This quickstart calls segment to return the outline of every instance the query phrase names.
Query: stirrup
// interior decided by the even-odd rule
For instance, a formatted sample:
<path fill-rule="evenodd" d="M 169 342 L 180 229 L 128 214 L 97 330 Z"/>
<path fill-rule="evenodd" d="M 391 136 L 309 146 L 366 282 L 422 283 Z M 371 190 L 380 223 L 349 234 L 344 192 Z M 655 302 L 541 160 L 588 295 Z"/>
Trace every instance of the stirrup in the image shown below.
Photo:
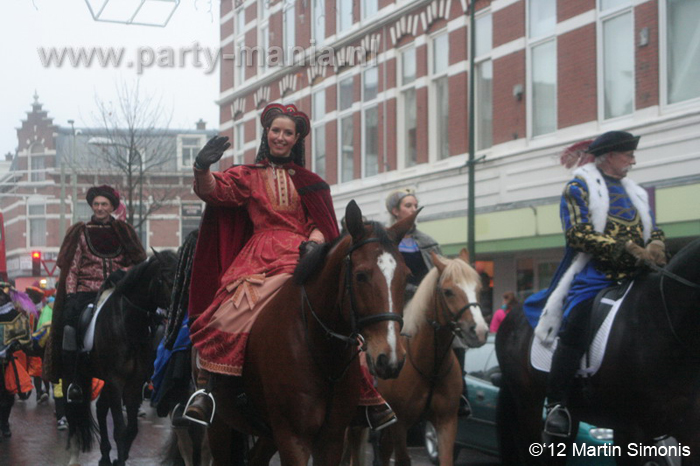
<path fill-rule="evenodd" d="M 550 409 L 548 409 L 544 427 L 544 433 L 551 436 L 563 438 L 569 438 L 571 435 L 572 419 L 567 407 L 561 404 L 556 404 Z M 567 423 L 566 434 L 560 430 L 552 430 L 552 427 L 556 427 L 551 424 L 552 416 L 564 416 Z"/>
<path fill-rule="evenodd" d="M 84 395 L 81 387 L 72 381 L 69 385 L 66 391 L 66 403 L 81 403 L 84 399 Z"/>
<path fill-rule="evenodd" d="M 209 427 L 213 421 L 216 410 L 216 401 L 211 393 L 204 389 L 199 389 L 192 394 L 188 400 L 183 411 L 183 415 L 182 417 L 190 421 L 205 427 Z M 210 398 L 212 402 L 212 411 L 210 419 L 208 422 L 193 418 L 187 415 L 187 412 L 196 397 L 201 395 Z"/>

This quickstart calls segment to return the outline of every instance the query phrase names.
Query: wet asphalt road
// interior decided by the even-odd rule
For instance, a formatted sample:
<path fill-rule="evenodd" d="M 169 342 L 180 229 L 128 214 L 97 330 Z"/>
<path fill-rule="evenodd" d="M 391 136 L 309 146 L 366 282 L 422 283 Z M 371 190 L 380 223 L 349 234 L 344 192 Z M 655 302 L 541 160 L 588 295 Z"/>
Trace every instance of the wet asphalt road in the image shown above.
<path fill-rule="evenodd" d="M 66 430 L 61 431 L 57 430 L 52 399 L 47 404 L 37 405 L 33 394 L 28 401 L 16 401 L 10 419 L 12 438 L 0 438 L 0 466 L 67 466 L 69 457 L 66 445 L 68 435 Z M 132 447 L 128 462 L 128 466 L 155 466 L 159 464 L 162 451 L 170 434 L 169 418 L 158 418 L 146 401 L 143 405 L 147 415 L 139 419 L 139 433 Z M 454 465 L 458 466 L 475 465 L 490 466 L 499 464 L 492 457 L 469 451 L 462 451 Z M 410 450 L 413 466 L 427 466 L 431 465 L 422 447 L 412 447 Z M 81 465 L 97 465 L 100 456 L 99 447 L 96 443 L 92 452 L 81 455 Z M 370 449 L 368 447 L 368 465 L 372 465 Z M 271 464 L 278 466 L 279 462 L 276 457 Z M 113 444 L 112 460 L 116 454 Z"/>

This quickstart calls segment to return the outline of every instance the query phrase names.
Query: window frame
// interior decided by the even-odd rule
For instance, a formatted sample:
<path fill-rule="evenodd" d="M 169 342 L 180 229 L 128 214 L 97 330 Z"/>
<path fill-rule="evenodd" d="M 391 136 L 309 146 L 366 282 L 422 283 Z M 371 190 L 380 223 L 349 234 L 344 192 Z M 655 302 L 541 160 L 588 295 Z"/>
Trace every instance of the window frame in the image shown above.
<path fill-rule="evenodd" d="M 443 28 L 430 35 L 428 42 L 428 73 L 427 77 L 428 83 L 428 122 L 429 144 L 429 163 L 445 160 L 450 157 L 449 144 L 449 126 L 445 127 L 446 134 L 439 134 L 439 117 L 438 112 L 440 103 L 438 101 L 438 81 L 444 80 L 447 87 L 447 95 L 449 96 L 449 32 L 447 28 Z M 435 71 L 435 44 L 437 39 L 445 37 L 447 43 L 446 52 L 446 65 L 444 69 L 438 72 Z M 442 141 L 441 137 L 445 138 L 447 145 L 447 154 L 443 156 L 439 146 Z M 447 117 L 449 120 L 449 98 L 447 100 Z"/>
<path fill-rule="evenodd" d="M 417 165 L 417 140 L 415 150 L 415 160 L 409 161 L 408 141 L 409 137 L 406 121 L 406 94 L 412 90 L 415 102 L 417 94 L 416 81 L 418 80 L 417 73 L 417 52 L 415 43 L 411 43 L 397 50 L 396 77 L 398 97 L 397 108 L 398 115 L 397 122 L 398 131 L 397 132 L 397 154 L 402 154 L 402 156 L 397 156 L 397 169 L 409 168 Z M 409 83 L 404 83 L 404 62 L 406 53 L 410 51 L 413 55 L 413 60 L 415 65 L 413 78 Z M 414 109 L 415 130 L 417 133 L 418 115 L 417 106 Z"/>
<path fill-rule="evenodd" d="M 362 147 L 361 168 L 361 178 L 375 176 L 381 173 L 381 167 L 379 153 L 379 104 L 380 100 L 379 91 L 379 67 L 375 65 L 362 70 L 361 75 L 361 143 Z M 367 145 L 368 141 L 367 136 L 367 112 L 373 110 L 376 112 L 377 117 L 376 128 L 377 133 L 376 162 L 376 173 L 367 174 Z M 366 73 L 373 70 L 376 70 L 376 92 L 373 98 L 366 100 Z"/>
<path fill-rule="evenodd" d="M 47 237 L 48 233 L 47 229 L 46 208 L 46 203 L 42 201 L 32 202 L 31 201 L 27 203 L 26 217 L 27 221 L 26 226 L 27 235 L 26 242 L 28 248 L 41 247 L 47 246 Z M 34 235 L 34 222 L 40 222 L 43 226 L 43 234 L 38 244 L 33 243 Z M 32 207 L 41 207 L 44 212 L 38 213 L 32 213 Z"/>
<path fill-rule="evenodd" d="M 177 151 L 177 162 L 179 170 L 191 169 L 194 164 L 194 159 L 201 148 L 205 145 L 207 139 L 205 134 L 178 134 L 176 139 Z M 192 158 L 191 163 L 184 164 L 183 157 L 183 151 L 185 147 L 194 149 L 194 155 Z M 199 139 L 197 146 L 191 145 L 184 146 L 184 139 L 191 139 Z"/>
<path fill-rule="evenodd" d="M 327 173 L 327 158 L 328 154 L 326 148 L 326 123 L 328 112 L 326 112 L 326 88 L 322 86 L 322 88 L 312 91 L 311 95 L 312 101 L 312 126 L 311 130 L 312 138 L 312 171 L 325 180 Z M 322 132 L 324 136 L 323 141 L 323 172 L 320 174 L 318 167 L 318 162 L 319 158 L 317 157 L 319 144 L 316 136 L 317 132 Z M 323 115 L 316 115 L 317 101 L 319 95 L 323 95 Z"/>
<path fill-rule="evenodd" d="M 555 24 L 550 33 L 532 38 L 530 36 L 530 6 L 531 2 L 539 0 L 528 0 L 526 3 L 526 33 L 525 37 L 526 43 L 526 81 L 527 131 L 528 139 L 534 139 L 544 137 L 548 137 L 556 133 L 558 129 L 558 78 L 557 74 L 558 60 L 557 54 L 558 46 L 558 39 L 556 31 L 556 0 L 554 3 L 554 9 Z M 534 91 L 534 83 L 533 50 L 538 47 L 546 44 L 553 41 L 554 51 L 554 65 L 555 75 L 553 109 L 553 114 L 554 128 L 550 131 L 538 134 L 535 134 L 535 107 L 533 103 Z"/>
<path fill-rule="evenodd" d="M 294 64 L 293 57 L 294 59 L 294 49 L 296 46 L 296 41 L 295 8 L 295 0 L 283 0 L 282 5 L 282 21 L 283 25 L 282 28 L 283 48 L 284 62 L 285 66 L 290 66 Z M 292 21 L 288 21 L 288 15 L 291 10 L 291 17 Z M 292 43 L 290 45 L 288 40 L 291 37 Z M 291 26 L 291 36 L 290 35 L 290 24 Z"/>
<path fill-rule="evenodd" d="M 631 118 L 634 114 L 636 110 L 636 60 L 635 27 L 634 2 L 630 0 L 624 5 L 611 8 L 607 10 L 602 10 L 602 4 L 603 0 L 596 0 L 596 11 L 597 15 L 596 26 L 596 41 L 598 45 L 597 50 L 596 64 L 597 66 L 597 91 L 598 120 L 601 122 L 607 122 Z M 627 14 L 630 14 L 631 24 L 630 38 L 632 46 L 632 74 L 631 110 L 629 113 L 608 117 L 606 117 L 605 100 L 606 96 L 605 77 L 605 44 L 604 23 Z"/>
<path fill-rule="evenodd" d="M 474 133 L 475 137 L 475 147 L 477 152 L 490 149 L 493 145 L 493 61 L 492 57 L 493 47 L 493 16 L 490 8 L 486 8 L 477 15 L 475 23 L 475 27 L 479 20 L 489 17 L 491 23 L 490 28 L 491 36 L 488 51 L 479 54 L 475 52 L 474 62 L 475 64 L 475 89 L 473 94 L 475 97 L 475 129 Z M 491 114 L 491 126 L 489 129 L 489 135 L 490 139 L 488 143 L 484 144 L 481 133 L 483 122 L 481 118 L 480 109 L 483 99 L 478 84 L 480 67 L 486 64 L 490 62 L 492 79 L 492 85 L 490 98 Z"/>
<path fill-rule="evenodd" d="M 344 162 L 343 143 L 343 123 L 348 117 L 352 126 L 351 137 L 351 143 L 354 144 L 354 135 L 355 131 L 354 122 L 354 113 L 355 109 L 354 94 L 354 84 L 355 74 L 351 70 L 337 76 L 337 115 L 336 119 L 338 123 L 337 126 L 338 135 L 337 139 L 338 153 L 337 176 L 338 184 L 350 182 L 355 179 L 354 173 L 355 171 L 354 148 L 353 146 L 351 172 L 350 178 L 346 180 L 343 177 L 344 169 L 343 160 Z M 341 102 L 342 94 L 340 91 L 343 81 L 351 80 L 352 85 L 353 95 L 351 105 L 344 109 L 341 109 Z"/>

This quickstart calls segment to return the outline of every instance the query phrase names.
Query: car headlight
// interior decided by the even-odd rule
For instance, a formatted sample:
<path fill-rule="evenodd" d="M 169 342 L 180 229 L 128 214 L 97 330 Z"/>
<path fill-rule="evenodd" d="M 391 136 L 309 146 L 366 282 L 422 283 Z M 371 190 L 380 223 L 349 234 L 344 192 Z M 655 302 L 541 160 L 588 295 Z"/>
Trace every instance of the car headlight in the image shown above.
<path fill-rule="evenodd" d="M 604 428 L 600 428 L 594 427 L 589 430 L 590 435 L 595 439 L 601 441 L 613 440 L 613 435 L 614 431 L 612 429 Z"/>

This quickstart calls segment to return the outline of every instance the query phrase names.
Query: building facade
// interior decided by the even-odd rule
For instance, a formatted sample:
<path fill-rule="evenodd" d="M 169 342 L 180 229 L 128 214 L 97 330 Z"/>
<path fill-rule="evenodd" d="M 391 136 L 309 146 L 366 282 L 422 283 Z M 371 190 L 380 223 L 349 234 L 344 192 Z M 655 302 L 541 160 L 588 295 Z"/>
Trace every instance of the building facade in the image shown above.
<path fill-rule="evenodd" d="M 642 136 L 632 177 L 651 192 L 659 222 L 675 249 L 700 233 L 700 207 L 692 201 L 700 192 L 700 35 L 691 18 L 700 17 L 700 2 L 688 0 L 476 0 L 474 18 L 474 144 L 476 152 L 476 253 L 493 277 L 496 296 L 511 288 L 523 296 L 546 285 L 563 251 L 564 241 L 558 215 L 559 195 L 571 173 L 559 164 L 558 156 L 566 146 L 611 130 L 626 130 Z M 349 200 L 356 199 L 367 217 L 388 222 L 383 199 L 393 189 L 408 186 L 416 188 L 421 205 L 420 228 L 438 239 L 447 254 L 456 254 L 467 242 L 470 61 L 470 3 L 466 0 L 231 0 L 220 2 L 221 52 L 220 129 L 234 141 L 227 160 L 237 162 L 253 162 L 261 134 L 258 116 L 268 102 L 294 103 L 310 115 L 314 127 L 307 143 L 307 165 L 329 182 L 339 218 Z"/>
<path fill-rule="evenodd" d="M 18 129 L 18 148 L 8 169 L 0 175 L 0 209 L 4 218 L 8 275 L 12 279 L 32 276 L 31 251 L 40 251 L 42 256 L 41 277 L 57 278 L 56 259 L 66 228 L 78 221 L 89 221 L 92 211 L 85 198 L 87 190 L 93 185 L 109 184 L 117 188 L 126 206 L 132 206 L 133 214 L 129 219 L 139 234 L 145 248 L 177 249 L 188 232 L 198 228 L 204 204 L 192 192 L 192 165 L 199 150 L 217 131 L 207 129 L 201 120 L 193 130 L 159 129 L 123 134 L 103 128 L 75 128 L 56 125 L 36 96 L 30 110 Z M 138 136 L 132 152 L 123 141 L 129 136 Z M 133 170 L 118 168 L 123 162 L 129 162 Z M 133 158 L 142 154 L 144 160 Z"/>

